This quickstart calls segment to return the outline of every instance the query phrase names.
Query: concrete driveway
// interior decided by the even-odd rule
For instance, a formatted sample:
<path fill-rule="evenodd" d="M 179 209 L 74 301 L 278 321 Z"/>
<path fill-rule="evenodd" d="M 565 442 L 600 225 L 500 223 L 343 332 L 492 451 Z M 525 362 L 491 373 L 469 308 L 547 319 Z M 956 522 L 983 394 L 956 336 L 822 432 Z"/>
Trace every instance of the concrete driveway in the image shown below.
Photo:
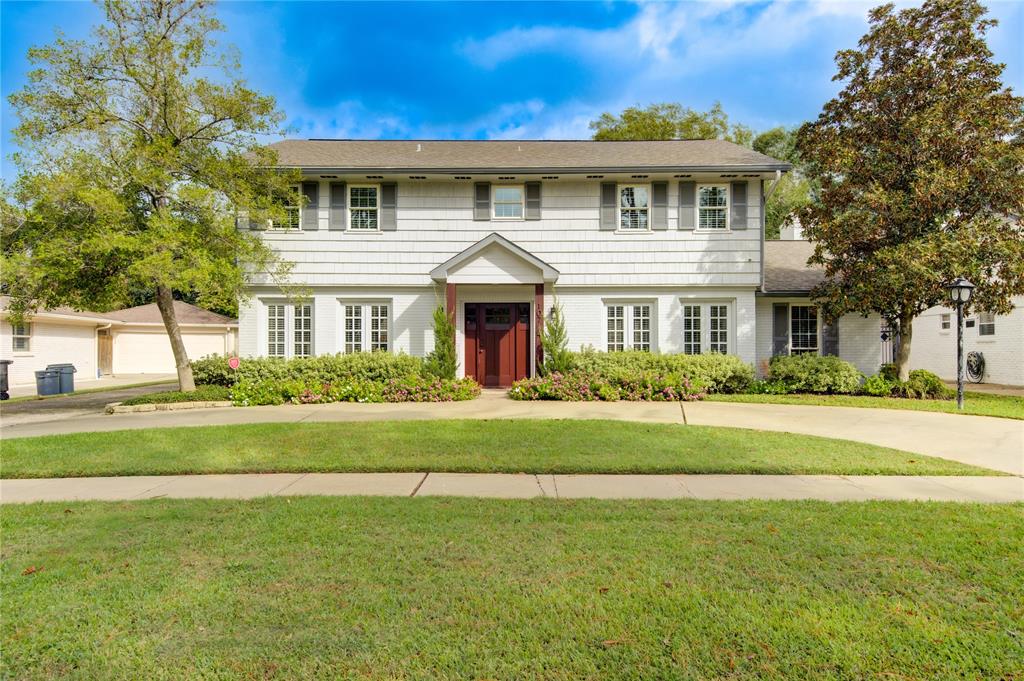
<path fill-rule="evenodd" d="M 0 402 L 0 423 L 4 426 L 19 424 L 57 422 L 70 418 L 85 416 L 96 416 L 102 412 L 106 404 L 140 395 L 177 389 L 177 380 L 160 384 L 132 387 L 112 387 L 108 390 L 41 399 Z"/>
<path fill-rule="evenodd" d="M 267 422 L 335 422 L 375 420 L 540 418 L 545 419 L 605 419 L 733 427 L 807 434 L 866 442 L 921 454 L 940 457 L 1024 476 L 1024 421 L 1008 419 L 899 410 L 783 405 L 700 402 L 687 403 L 519 402 L 508 399 L 503 391 L 486 391 L 481 398 L 469 402 L 441 403 L 291 405 L 273 407 L 227 408 L 132 414 L 99 415 L 94 413 L 17 423 L 4 419 L 0 429 L 2 439 L 49 434 L 180 426 L 218 425 Z"/>

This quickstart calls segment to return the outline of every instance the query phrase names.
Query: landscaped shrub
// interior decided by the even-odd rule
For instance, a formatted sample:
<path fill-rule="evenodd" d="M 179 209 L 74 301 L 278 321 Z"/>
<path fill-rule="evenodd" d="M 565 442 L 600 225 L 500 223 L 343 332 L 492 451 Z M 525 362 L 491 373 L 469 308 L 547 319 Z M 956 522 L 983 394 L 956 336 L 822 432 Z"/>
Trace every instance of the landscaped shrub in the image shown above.
<path fill-rule="evenodd" d="M 785 383 L 779 381 L 765 380 L 754 380 L 745 392 L 749 394 L 783 395 L 791 392 Z"/>
<path fill-rule="evenodd" d="M 229 387 L 235 385 L 236 380 L 250 382 L 295 380 L 310 383 L 333 383 L 357 381 L 383 382 L 392 379 L 424 374 L 423 360 L 409 355 L 383 352 L 359 352 L 284 360 L 280 358 L 263 358 L 241 359 L 238 370 L 229 369 L 227 356 L 211 356 L 191 362 L 196 383 L 221 385 Z"/>
<path fill-rule="evenodd" d="M 424 371 L 428 374 L 444 379 L 454 379 L 458 365 L 455 343 L 455 329 L 453 315 L 448 313 L 444 306 L 439 306 L 434 309 L 433 318 L 434 349 L 427 357 L 424 363 Z"/>
<path fill-rule="evenodd" d="M 383 381 L 371 381 L 356 379 L 328 382 L 312 380 L 252 380 L 244 379 L 231 389 L 231 398 L 236 405 L 245 406 L 292 404 L 315 404 L 339 402 L 377 403 L 382 402 L 436 402 L 470 400 L 480 395 L 480 387 L 471 379 L 449 380 L 428 376 L 412 375 Z"/>
<path fill-rule="evenodd" d="M 890 379 L 880 373 L 869 377 L 865 381 L 862 387 L 862 392 L 867 395 L 881 397 L 891 397 L 898 382 Z"/>
<path fill-rule="evenodd" d="M 879 373 L 866 379 L 862 391 L 866 395 L 914 399 L 952 399 L 955 395 L 955 391 L 945 385 L 937 375 L 925 370 L 914 370 L 910 372 L 908 381 L 902 382 L 896 380 L 895 365 L 883 365 Z"/>
<path fill-rule="evenodd" d="M 602 374 L 574 371 L 564 374 L 556 372 L 542 377 L 524 379 L 514 383 L 508 394 L 512 399 L 523 400 L 599 401 L 689 401 L 701 399 L 706 395 L 701 386 L 678 374 L 661 374 L 654 372 L 637 372 L 618 370 Z"/>
<path fill-rule="evenodd" d="M 229 388 L 217 385 L 197 385 L 196 391 L 170 391 L 147 394 L 126 399 L 121 403 L 126 406 L 149 404 L 160 404 L 198 401 L 202 402 L 215 401 L 226 401 L 231 399 Z"/>
<path fill-rule="evenodd" d="M 572 354 L 572 368 L 589 374 L 608 375 L 616 371 L 639 372 L 649 372 L 680 375 L 694 384 L 699 383 L 707 392 L 732 393 L 745 391 L 753 380 L 753 368 L 735 356 L 713 353 L 699 355 L 665 354 L 638 351 L 604 352 L 587 350 Z"/>
<path fill-rule="evenodd" d="M 541 368 L 541 374 L 562 373 L 571 370 L 573 363 L 573 353 L 567 349 L 568 337 L 561 306 L 557 302 L 552 308 L 549 316 L 545 323 L 541 339 L 543 351 L 543 360 Z"/>
<path fill-rule="evenodd" d="M 781 356 L 773 357 L 770 364 L 769 377 L 770 381 L 784 384 L 789 392 L 800 392 L 834 394 L 852 394 L 859 391 L 862 375 L 852 364 L 834 356 L 821 356 L 809 354 Z"/>

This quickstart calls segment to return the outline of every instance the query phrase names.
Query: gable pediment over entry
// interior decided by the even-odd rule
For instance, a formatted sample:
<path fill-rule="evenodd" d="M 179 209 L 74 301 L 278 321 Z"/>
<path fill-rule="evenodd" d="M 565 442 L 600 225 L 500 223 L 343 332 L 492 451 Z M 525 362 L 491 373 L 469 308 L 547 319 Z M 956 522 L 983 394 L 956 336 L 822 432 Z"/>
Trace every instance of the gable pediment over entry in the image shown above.
<path fill-rule="evenodd" d="M 432 270 L 430 274 L 434 280 L 455 284 L 540 284 L 556 281 L 559 274 L 557 270 L 519 246 L 496 233 L 492 233 Z"/>

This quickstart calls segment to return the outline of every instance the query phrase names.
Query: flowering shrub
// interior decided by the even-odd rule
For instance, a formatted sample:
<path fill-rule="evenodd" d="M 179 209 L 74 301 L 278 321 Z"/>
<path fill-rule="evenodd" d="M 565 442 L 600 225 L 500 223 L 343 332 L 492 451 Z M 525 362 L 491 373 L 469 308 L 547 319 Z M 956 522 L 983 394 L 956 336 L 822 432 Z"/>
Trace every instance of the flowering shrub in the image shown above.
<path fill-rule="evenodd" d="M 316 381 L 290 380 L 282 381 L 270 380 L 254 381 L 242 379 L 231 390 L 231 399 L 238 406 L 276 405 L 288 403 L 295 404 L 317 404 L 339 402 L 377 403 L 382 402 L 435 402 L 468 400 L 479 396 L 480 388 L 472 379 L 451 380 L 419 376 L 411 376 L 384 381 L 345 380 L 328 383 Z"/>
<path fill-rule="evenodd" d="M 613 371 L 606 375 L 577 371 L 563 373 L 556 372 L 542 377 L 524 379 L 514 383 L 508 393 L 512 399 L 524 400 L 599 401 L 689 401 L 702 399 L 706 395 L 701 386 L 678 374 L 663 374 L 652 372 Z"/>

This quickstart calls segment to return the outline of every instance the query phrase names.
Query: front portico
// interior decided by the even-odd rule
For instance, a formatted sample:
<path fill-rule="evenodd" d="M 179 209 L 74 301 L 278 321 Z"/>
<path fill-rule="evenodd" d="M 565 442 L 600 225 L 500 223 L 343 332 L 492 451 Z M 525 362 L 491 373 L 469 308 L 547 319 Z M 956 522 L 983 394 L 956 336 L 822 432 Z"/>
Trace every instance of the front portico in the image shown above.
<path fill-rule="evenodd" d="M 457 375 L 472 377 L 486 387 L 506 387 L 516 380 L 535 375 L 542 356 L 539 331 L 543 326 L 545 286 L 554 284 L 560 274 L 553 267 L 497 233 L 492 233 L 432 270 L 431 279 L 445 285 L 446 309 L 454 313 L 458 362 Z"/>

